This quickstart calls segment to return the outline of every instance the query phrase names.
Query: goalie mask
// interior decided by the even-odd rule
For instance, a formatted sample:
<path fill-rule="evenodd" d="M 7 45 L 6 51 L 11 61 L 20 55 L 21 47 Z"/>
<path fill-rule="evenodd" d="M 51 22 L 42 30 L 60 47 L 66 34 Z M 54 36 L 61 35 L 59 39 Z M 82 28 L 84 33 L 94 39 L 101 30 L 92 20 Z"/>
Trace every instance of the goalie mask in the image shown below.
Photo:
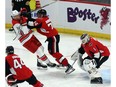
<path fill-rule="evenodd" d="M 85 44 L 89 42 L 90 38 L 88 34 L 82 34 L 80 38 L 82 42 L 82 44 Z"/>

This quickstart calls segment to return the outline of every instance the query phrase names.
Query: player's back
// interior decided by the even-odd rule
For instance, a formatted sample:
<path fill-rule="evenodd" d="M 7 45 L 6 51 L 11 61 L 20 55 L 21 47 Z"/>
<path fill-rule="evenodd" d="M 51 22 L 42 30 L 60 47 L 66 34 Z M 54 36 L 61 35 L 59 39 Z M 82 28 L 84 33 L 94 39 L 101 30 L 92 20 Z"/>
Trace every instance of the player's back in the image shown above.
<path fill-rule="evenodd" d="M 100 52 L 102 56 L 109 56 L 110 54 L 110 52 L 108 48 L 106 48 L 108 47 L 102 44 L 102 43 L 97 40 L 92 39 L 95 41 L 96 45 Z"/>
<path fill-rule="evenodd" d="M 8 63 L 9 64 L 11 73 L 15 76 L 13 77 L 19 80 L 23 80 L 29 78 L 31 75 L 32 77 L 32 72 L 29 68 L 25 66 L 24 62 L 17 56 L 19 55 L 13 54 L 8 54 L 10 55 L 6 56 L 6 60 Z"/>
<path fill-rule="evenodd" d="M 41 18 L 39 18 L 35 20 L 39 23 L 42 23 L 42 25 L 40 29 L 37 29 L 37 31 L 43 35 L 46 35 L 44 36 L 49 37 L 54 36 L 58 34 L 58 31 L 53 27 L 50 19 L 46 16 L 47 17 L 44 17 L 40 19 Z"/>
<path fill-rule="evenodd" d="M 84 49 L 89 56 L 93 56 L 94 53 L 96 53 L 100 52 L 102 56 L 109 56 L 110 54 L 108 48 L 101 43 L 97 40 L 91 37 L 90 36 L 90 41 L 86 44 L 81 46 L 85 47 L 84 48 Z"/>

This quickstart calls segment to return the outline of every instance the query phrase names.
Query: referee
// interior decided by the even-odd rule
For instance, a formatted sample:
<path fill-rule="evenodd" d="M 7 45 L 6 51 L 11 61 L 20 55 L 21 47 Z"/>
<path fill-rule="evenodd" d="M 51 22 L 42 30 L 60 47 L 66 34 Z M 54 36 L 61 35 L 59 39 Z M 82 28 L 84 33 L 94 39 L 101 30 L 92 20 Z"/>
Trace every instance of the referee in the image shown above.
<path fill-rule="evenodd" d="M 20 11 L 24 8 L 28 11 L 26 12 L 30 12 L 30 8 L 29 4 L 30 0 L 12 0 L 12 11 L 15 10 Z M 9 31 L 13 31 L 15 29 L 11 28 L 10 27 Z"/>
<path fill-rule="evenodd" d="M 12 10 L 16 10 L 19 11 L 23 8 L 26 8 L 28 13 L 29 11 L 30 13 L 30 8 L 29 4 L 30 0 L 12 0 Z"/>

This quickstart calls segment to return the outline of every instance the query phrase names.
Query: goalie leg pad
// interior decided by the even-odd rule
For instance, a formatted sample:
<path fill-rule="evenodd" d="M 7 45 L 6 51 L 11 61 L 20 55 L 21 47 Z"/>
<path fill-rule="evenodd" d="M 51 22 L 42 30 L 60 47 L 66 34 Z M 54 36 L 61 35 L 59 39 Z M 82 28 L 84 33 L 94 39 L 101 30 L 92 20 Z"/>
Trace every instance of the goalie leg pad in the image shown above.
<path fill-rule="evenodd" d="M 85 70 L 86 71 L 90 71 L 94 68 L 96 68 L 96 63 L 95 59 L 84 59 L 83 62 L 83 67 Z"/>

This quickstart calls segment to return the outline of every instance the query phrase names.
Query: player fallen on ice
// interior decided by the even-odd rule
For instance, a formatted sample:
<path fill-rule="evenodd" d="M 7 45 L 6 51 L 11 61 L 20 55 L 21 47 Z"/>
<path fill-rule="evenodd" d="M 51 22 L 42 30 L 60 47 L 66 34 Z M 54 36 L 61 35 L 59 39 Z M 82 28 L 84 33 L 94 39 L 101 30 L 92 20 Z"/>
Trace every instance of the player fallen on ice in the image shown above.
<path fill-rule="evenodd" d="M 44 48 L 41 43 L 36 37 L 33 33 L 34 32 L 27 27 L 27 22 L 28 18 L 20 15 L 22 15 L 22 14 L 16 10 L 12 11 L 12 16 L 11 14 L 12 18 L 12 24 L 16 34 L 16 39 L 17 37 L 22 46 L 32 53 L 36 55 L 37 55 L 38 60 L 37 63 L 37 67 L 46 68 L 48 67 L 46 66 L 52 67 L 56 67 L 56 64 L 51 62 L 50 61 L 44 53 Z M 43 61 L 47 64 L 47 66 L 45 65 L 40 62 Z"/>
<path fill-rule="evenodd" d="M 89 73 L 90 79 L 90 83 L 95 84 L 93 83 L 97 83 L 102 84 L 103 83 L 102 78 L 98 70 L 103 63 L 108 60 L 110 53 L 107 47 L 97 40 L 91 37 L 87 34 L 82 34 L 82 36 L 80 38 L 82 42 L 80 47 L 71 57 L 71 59 L 75 61 L 77 60 L 78 64 L 80 67 L 80 68 Z M 84 58 L 82 58 L 82 57 L 86 52 L 88 56 Z"/>
<path fill-rule="evenodd" d="M 68 60 L 59 52 L 59 48 L 60 36 L 57 30 L 53 27 L 51 22 L 48 16 L 47 17 L 47 13 L 45 9 L 42 9 L 37 12 L 37 16 L 38 18 L 34 21 L 29 21 L 28 23 L 29 25 L 27 26 L 31 29 L 36 28 L 38 33 L 39 33 L 47 37 L 47 40 L 46 40 L 48 43 L 48 50 L 49 54 L 55 58 L 58 63 L 62 65 L 67 67 L 66 71 L 64 72 L 67 74 L 69 74 L 75 70 L 68 62 Z"/>
<path fill-rule="evenodd" d="M 29 85 L 32 85 L 34 87 L 43 87 L 43 84 L 39 81 L 38 81 L 31 70 L 27 67 L 26 66 L 23 61 L 22 61 L 18 55 L 14 54 L 14 47 L 12 46 L 7 46 L 6 48 L 6 52 L 7 56 L 5 58 L 5 75 L 7 83 L 10 87 L 18 87 L 18 84 L 21 83 L 25 81 L 29 83 Z"/>

